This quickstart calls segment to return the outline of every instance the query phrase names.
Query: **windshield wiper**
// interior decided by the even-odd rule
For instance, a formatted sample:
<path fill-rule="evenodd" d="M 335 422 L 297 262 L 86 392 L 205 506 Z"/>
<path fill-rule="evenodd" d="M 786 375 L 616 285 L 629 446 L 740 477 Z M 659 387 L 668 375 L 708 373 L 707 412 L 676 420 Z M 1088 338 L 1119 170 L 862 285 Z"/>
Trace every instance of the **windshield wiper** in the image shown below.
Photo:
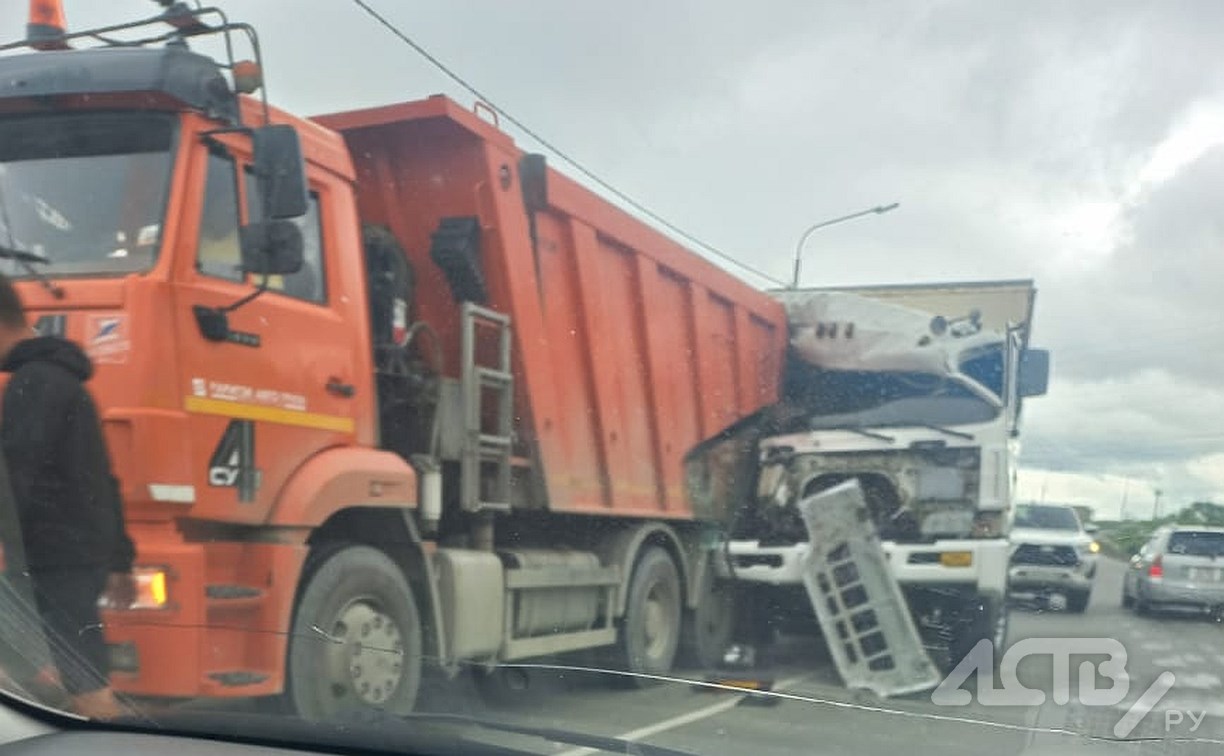
<path fill-rule="evenodd" d="M 8 246 L 0 245 L 0 259 L 8 259 L 16 262 L 33 278 L 37 281 L 50 293 L 57 299 L 62 299 L 64 295 L 62 288 L 34 266 L 35 264 L 48 265 L 51 261 L 46 257 L 37 253 Z"/>
<path fill-rule="evenodd" d="M 856 425 L 835 425 L 826 427 L 817 427 L 811 428 L 812 431 L 835 430 L 839 430 L 854 433 L 867 438 L 883 441 L 890 444 L 895 443 L 895 438 L 891 436 L 864 428 Z"/>
<path fill-rule="evenodd" d="M 941 433 L 953 437 L 971 441 L 975 439 L 975 435 L 965 432 L 956 430 L 935 424 L 922 422 L 915 422 L 914 425 Z"/>

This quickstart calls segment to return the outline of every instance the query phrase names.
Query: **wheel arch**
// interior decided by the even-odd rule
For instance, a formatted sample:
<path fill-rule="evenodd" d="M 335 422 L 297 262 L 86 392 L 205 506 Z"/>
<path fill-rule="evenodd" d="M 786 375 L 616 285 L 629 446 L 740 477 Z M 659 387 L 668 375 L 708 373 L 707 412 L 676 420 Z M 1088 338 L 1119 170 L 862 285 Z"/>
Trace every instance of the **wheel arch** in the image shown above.
<path fill-rule="evenodd" d="M 383 508 L 396 511 L 416 508 L 418 500 L 417 476 L 412 467 L 397 455 L 386 451 L 348 447 L 336 447 L 319 452 L 302 463 L 292 474 L 277 497 L 270 511 L 268 525 L 276 527 L 300 527 L 319 528 L 338 513 L 356 506 L 369 509 Z"/>
<path fill-rule="evenodd" d="M 678 530 L 665 523 L 657 522 L 643 522 L 620 530 L 601 541 L 596 550 L 605 565 L 617 565 L 620 571 L 619 581 L 613 605 L 614 617 L 622 617 L 625 613 L 628 592 L 634 566 L 645 548 L 653 546 L 660 547 L 669 554 L 678 571 L 683 595 L 683 605 L 687 608 L 692 608 L 699 593 L 698 589 L 703 570 L 702 566 L 707 560 L 699 559 L 699 537 L 687 530 Z"/>

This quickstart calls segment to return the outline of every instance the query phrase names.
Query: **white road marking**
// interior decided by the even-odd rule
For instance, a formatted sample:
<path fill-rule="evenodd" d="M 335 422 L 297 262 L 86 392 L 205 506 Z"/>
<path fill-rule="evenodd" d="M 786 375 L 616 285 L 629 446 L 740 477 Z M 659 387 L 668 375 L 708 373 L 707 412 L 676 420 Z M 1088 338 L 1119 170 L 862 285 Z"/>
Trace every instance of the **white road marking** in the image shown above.
<path fill-rule="evenodd" d="M 613 737 L 628 741 L 635 741 L 702 720 L 736 707 L 748 694 L 736 694 L 735 696 L 687 713 L 675 716 Z M 598 749 L 584 748 L 574 748 L 560 752 L 554 756 L 587 756 L 598 752 Z M 802 675 L 780 681 L 773 689 L 777 691 L 782 691 L 797 684 L 808 676 Z"/>

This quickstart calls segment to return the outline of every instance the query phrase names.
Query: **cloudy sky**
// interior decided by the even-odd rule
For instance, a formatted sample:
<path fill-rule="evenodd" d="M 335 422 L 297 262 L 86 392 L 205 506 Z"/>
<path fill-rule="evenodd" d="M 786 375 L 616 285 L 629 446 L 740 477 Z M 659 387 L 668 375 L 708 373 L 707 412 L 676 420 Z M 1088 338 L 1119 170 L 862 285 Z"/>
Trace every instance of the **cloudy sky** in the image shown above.
<path fill-rule="evenodd" d="M 1151 514 L 1155 489 L 1163 490 L 1164 510 L 1224 493 L 1224 356 L 1218 349 L 1224 329 L 1218 293 L 1224 280 L 1224 216 L 1217 209 L 1224 184 L 1224 64 L 1218 50 L 1224 3 L 1100 1 L 959 2 L 630 0 L 616 2 L 369 0 L 370 4 L 519 119 L 621 189 L 687 230 L 778 278 L 787 278 L 796 237 L 811 222 L 896 200 L 899 210 L 820 231 L 807 246 L 805 284 L 822 285 L 1033 277 L 1039 286 L 1035 339 L 1056 352 L 1051 395 L 1032 403 L 1025 428 L 1020 496 L 1096 505 L 1101 515 L 1116 515 L 1125 496 L 1130 515 Z M 271 98 L 294 111 L 311 114 L 446 93 L 466 103 L 473 99 L 347 0 L 221 0 L 232 16 L 254 23 L 263 37 Z M 155 11 L 149 0 L 65 1 L 70 25 L 78 28 Z M 20 34 L 26 0 L 0 0 L 10 36 Z"/>

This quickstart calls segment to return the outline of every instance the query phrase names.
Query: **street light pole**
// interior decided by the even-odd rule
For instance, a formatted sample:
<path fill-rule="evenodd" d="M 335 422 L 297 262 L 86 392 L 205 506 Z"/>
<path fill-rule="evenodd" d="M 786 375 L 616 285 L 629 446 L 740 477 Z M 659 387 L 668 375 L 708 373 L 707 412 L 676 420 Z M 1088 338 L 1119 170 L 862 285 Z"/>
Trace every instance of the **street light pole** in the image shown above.
<path fill-rule="evenodd" d="M 885 213 L 897 208 L 900 204 L 895 202 L 888 205 L 881 205 L 844 216 L 820 222 L 808 227 L 801 236 L 796 247 L 794 262 L 794 268 L 791 288 L 796 290 L 799 286 L 801 267 L 801 258 L 804 245 L 812 233 L 819 229 L 868 215 Z"/>

